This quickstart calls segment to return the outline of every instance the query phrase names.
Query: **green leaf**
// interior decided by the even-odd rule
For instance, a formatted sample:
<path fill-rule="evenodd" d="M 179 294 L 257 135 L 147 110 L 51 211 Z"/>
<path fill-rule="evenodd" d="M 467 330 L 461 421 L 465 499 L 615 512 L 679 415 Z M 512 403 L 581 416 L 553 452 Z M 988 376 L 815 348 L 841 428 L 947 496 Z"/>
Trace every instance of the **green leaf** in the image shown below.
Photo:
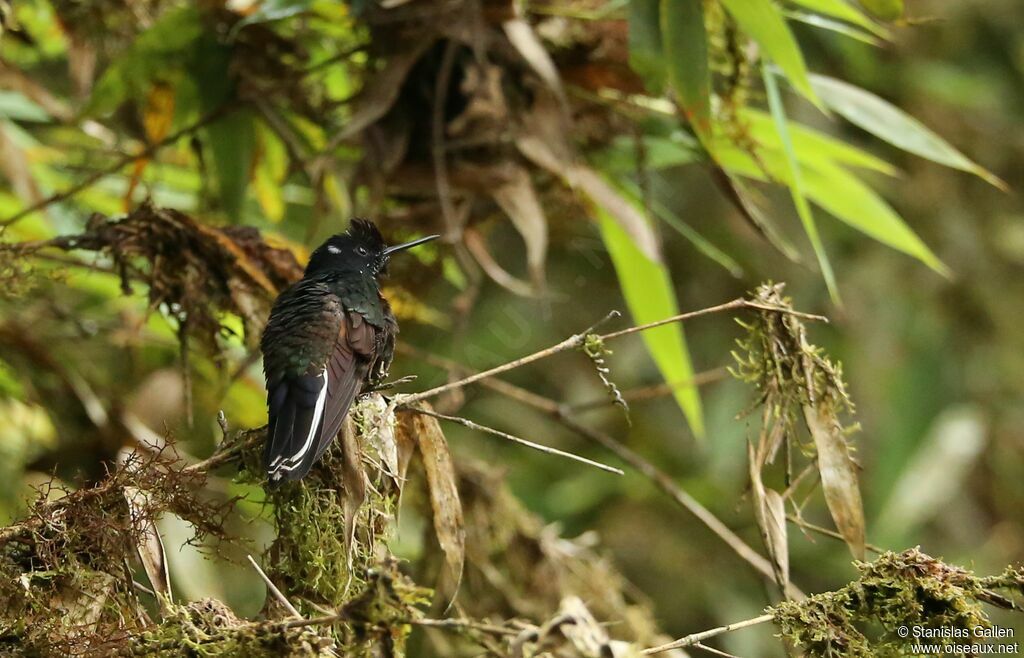
<path fill-rule="evenodd" d="M 825 76 L 813 75 L 810 81 L 825 105 L 852 123 L 891 144 L 906 151 L 949 167 L 975 174 L 999 189 L 1007 190 L 1006 184 L 996 176 L 971 160 L 919 121 L 883 99 L 865 90 L 845 82 Z"/>
<path fill-rule="evenodd" d="M 664 45 L 664 56 L 668 64 L 669 80 L 688 121 L 699 135 L 711 135 L 711 94 L 708 46 L 704 20 L 702 0 L 662 0 L 660 16 L 661 38 Z"/>
<path fill-rule="evenodd" d="M 266 0 L 260 4 L 259 9 L 236 23 L 229 32 L 228 39 L 233 40 L 241 29 L 249 25 L 271 22 L 295 16 L 307 11 L 313 3 L 309 0 Z"/>
<path fill-rule="evenodd" d="M 11 120 L 33 122 L 50 122 L 50 116 L 45 110 L 20 92 L 14 91 L 0 90 L 0 117 Z"/>
<path fill-rule="evenodd" d="M 794 87 L 803 95 L 817 105 L 819 102 L 809 81 L 807 69 L 802 53 L 779 8 L 770 0 L 723 0 L 723 4 L 744 32 L 757 41 L 766 56 L 779 66 Z"/>
<path fill-rule="evenodd" d="M 104 115 L 113 111 L 126 100 L 132 98 L 144 98 L 155 79 L 169 80 L 179 73 L 187 60 L 181 55 L 192 50 L 192 43 L 200 36 L 202 29 L 198 12 L 194 7 L 185 7 L 163 14 L 152 27 L 142 32 L 130 46 L 114 60 L 96 83 L 85 111 L 86 115 Z"/>
<path fill-rule="evenodd" d="M 616 270 L 624 297 L 635 323 L 647 323 L 673 316 L 679 312 L 674 289 L 667 267 L 651 260 L 638 249 L 631 238 L 604 208 L 594 205 L 603 239 Z M 694 373 L 681 323 L 671 323 L 642 332 L 645 344 L 666 382 L 674 383 L 692 381 Z M 697 388 L 693 385 L 675 388 L 674 395 L 695 436 L 701 438 L 705 435 L 701 404 Z"/>
<path fill-rule="evenodd" d="M 629 63 L 631 68 L 643 78 L 648 89 L 654 93 L 660 93 L 664 88 L 667 75 L 661 33 L 659 13 L 660 0 L 632 0 L 629 5 Z"/>
<path fill-rule="evenodd" d="M 841 305 L 841 300 L 831 264 L 820 238 L 812 212 L 804 193 L 801 169 L 790 137 L 787 120 L 779 91 L 774 76 L 766 67 L 762 71 L 769 105 L 779 139 L 782 145 L 788 174 L 787 179 L 796 210 L 814 250 L 820 268 L 831 298 L 836 305 Z"/>
<path fill-rule="evenodd" d="M 898 171 L 893 165 L 869 153 L 809 127 L 792 121 L 786 121 L 787 131 L 799 163 L 812 166 L 820 162 L 831 162 L 875 171 L 891 176 L 897 175 Z M 772 117 L 768 114 L 752 108 L 741 110 L 742 120 L 747 124 L 750 136 L 760 145 L 766 148 L 782 150 L 783 146 Z"/>
<path fill-rule="evenodd" d="M 612 139 L 607 147 L 591 156 L 591 160 L 606 174 L 621 175 L 632 175 L 642 168 L 648 171 L 654 171 L 684 165 L 703 160 L 706 156 L 697 146 L 693 139 L 686 140 L 683 136 L 664 137 L 647 135 L 639 136 L 621 135 Z M 642 161 L 638 158 L 642 152 Z"/>
<path fill-rule="evenodd" d="M 889 38 L 889 32 L 858 9 L 845 0 L 789 0 L 794 5 L 799 6 L 820 15 L 832 17 L 866 29 L 883 38 Z"/>
<path fill-rule="evenodd" d="M 204 140 L 212 157 L 212 166 L 221 206 L 227 215 L 236 222 L 240 219 L 250 176 L 256 138 L 254 117 L 252 110 L 236 110 L 204 129 Z M 192 72 L 198 85 L 200 113 L 206 114 L 220 107 L 234 96 L 234 89 L 228 72 L 231 50 L 210 35 L 204 35 L 195 48 Z"/>
<path fill-rule="evenodd" d="M 844 22 L 821 16 L 817 14 L 799 11 L 787 11 L 785 14 L 787 18 L 818 28 L 828 30 L 877 47 L 882 46 L 882 41 L 874 35 L 868 33 L 857 27 L 852 26 Z"/>
<path fill-rule="evenodd" d="M 944 276 L 949 276 L 949 270 L 921 240 L 887 202 L 847 170 L 837 165 L 822 162 L 802 169 L 802 180 L 806 196 L 817 205 L 854 228 L 885 244 L 916 258 Z M 789 185 L 789 173 L 782 153 L 768 149 L 759 150 L 757 161 L 745 151 L 731 144 L 718 144 L 715 148 L 716 158 L 730 171 L 739 175 L 763 181 L 776 181 Z"/>
<path fill-rule="evenodd" d="M 687 223 L 667 205 L 655 198 L 651 198 L 649 202 L 651 211 L 694 246 L 699 252 L 724 268 L 734 277 L 741 278 L 744 274 L 741 266 L 730 256 L 695 229 Z M 638 185 L 627 180 L 621 180 L 620 182 L 626 190 L 636 198 L 640 198 L 640 190 Z"/>

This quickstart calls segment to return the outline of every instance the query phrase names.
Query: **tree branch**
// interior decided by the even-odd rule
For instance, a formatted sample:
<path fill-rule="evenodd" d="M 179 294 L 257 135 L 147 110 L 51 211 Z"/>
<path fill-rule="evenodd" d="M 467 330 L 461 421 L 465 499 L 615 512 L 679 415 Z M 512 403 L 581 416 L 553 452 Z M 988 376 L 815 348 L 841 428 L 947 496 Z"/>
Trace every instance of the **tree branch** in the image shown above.
<path fill-rule="evenodd" d="M 773 614 L 765 614 L 754 618 L 692 634 L 663 645 L 643 650 L 641 655 L 651 655 L 679 648 L 683 648 L 696 645 L 707 639 L 732 631 L 768 622 L 774 619 Z"/>

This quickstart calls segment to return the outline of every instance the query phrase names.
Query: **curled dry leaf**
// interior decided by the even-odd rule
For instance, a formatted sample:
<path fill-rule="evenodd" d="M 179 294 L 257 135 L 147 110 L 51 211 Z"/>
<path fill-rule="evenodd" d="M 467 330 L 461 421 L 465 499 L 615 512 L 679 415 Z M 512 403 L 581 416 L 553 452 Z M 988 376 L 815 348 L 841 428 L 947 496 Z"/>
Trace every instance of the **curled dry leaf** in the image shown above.
<path fill-rule="evenodd" d="M 516 145 L 521 154 L 536 165 L 548 171 L 562 180 L 567 186 L 583 193 L 589 202 L 601 207 L 618 223 L 644 255 L 655 263 L 662 263 L 659 242 L 650 224 L 641 212 L 591 168 L 575 160 L 572 149 L 566 140 L 566 120 L 556 100 L 545 94 L 539 94 L 516 141 Z"/>
<path fill-rule="evenodd" d="M 565 102 L 565 96 L 560 77 L 556 66 L 550 55 L 529 23 L 522 19 L 517 18 L 505 22 L 502 26 L 506 36 L 522 57 L 557 96 L 561 102 Z"/>
<path fill-rule="evenodd" d="M 126 485 L 122 489 L 129 516 L 137 541 L 136 552 L 153 589 L 156 593 L 167 597 L 167 601 L 172 601 L 168 565 L 165 549 L 158 529 L 153 511 L 156 507 L 149 492 L 136 486 Z M 139 463 L 133 459 L 131 451 L 123 449 L 118 457 L 123 467 L 133 472 L 139 468 Z M 158 596 L 158 602 L 163 606 L 164 600 Z"/>
<path fill-rule="evenodd" d="M 818 455 L 818 465 L 825 499 L 832 518 L 856 559 L 864 561 L 865 557 L 865 520 L 855 464 L 850 455 L 846 439 L 833 414 L 819 405 L 804 404 L 803 409 L 805 421 L 814 440 Z"/>
<path fill-rule="evenodd" d="M 581 658 L 635 658 L 641 655 L 637 647 L 627 642 L 611 640 L 605 628 L 588 609 L 581 598 L 575 595 L 570 595 L 562 599 L 557 613 L 540 626 L 527 626 L 509 643 L 510 655 L 516 658 L 524 658 L 536 656 L 577 656 Z"/>
<path fill-rule="evenodd" d="M 422 414 L 403 413 L 400 422 L 400 430 L 418 446 L 423 462 L 433 515 L 434 530 L 445 559 L 445 567 L 439 580 L 437 590 L 449 607 L 457 594 L 462 577 L 465 554 L 465 533 L 463 513 L 457 487 L 456 473 L 447 442 L 436 418 Z"/>
<path fill-rule="evenodd" d="M 372 77 L 358 99 L 354 112 L 345 124 L 344 128 L 331 139 L 332 147 L 355 136 L 382 117 L 393 107 L 399 96 L 402 86 L 412 68 L 433 41 L 429 39 L 423 39 L 418 43 L 393 55 L 378 75 Z"/>
<path fill-rule="evenodd" d="M 770 557 L 776 581 L 785 596 L 789 575 L 788 541 L 784 499 L 776 490 L 765 488 L 761 475 L 761 469 L 764 465 L 763 458 L 758 456 L 753 446 L 748 444 L 748 453 L 752 495 L 755 515 L 761 535 Z"/>
<path fill-rule="evenodd" d="M 496 283 L 516 295 L 527 297 L 535 296 L 534 287 L 511 274 L 500 265 L 492 256 L 483 237 L 475 229 L 466 229 L 463 233 L 463 240 L 467 249 L 487 275 Z"/>
<path fill-rule="evenodd" d="M 527 263 L 534 288 L 539 291 L 544 288 L 545 274 L 544 270 L 548 245 L 548 225 L 546 217 L 527 170 L 518 165 L 509 165 L 509 180 L 493 190 L 492 195 L 496 203 L 509 217 L 526 244 L 527 254 Z"/>

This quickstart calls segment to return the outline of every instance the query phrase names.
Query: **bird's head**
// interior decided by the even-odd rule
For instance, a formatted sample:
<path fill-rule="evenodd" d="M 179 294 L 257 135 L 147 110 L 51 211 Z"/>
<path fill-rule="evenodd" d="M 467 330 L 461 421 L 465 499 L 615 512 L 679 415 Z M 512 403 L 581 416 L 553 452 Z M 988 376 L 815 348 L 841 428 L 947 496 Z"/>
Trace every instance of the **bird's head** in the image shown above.
<path fill-rule="evenodd" d="M 352 273 L 361 273 L 378 276 L 385 272 L 391 255 L 395 253 L 437 238 L 438 234 L 429 236 L 394 246 L 387 246 L 380 232 L 374 224 L 367 220 L 355 218 L 351 220 L 349 228 L 344 232 L 332 236 L 313 252 L 305 271 L 306 276 L 328 271 Z"/>

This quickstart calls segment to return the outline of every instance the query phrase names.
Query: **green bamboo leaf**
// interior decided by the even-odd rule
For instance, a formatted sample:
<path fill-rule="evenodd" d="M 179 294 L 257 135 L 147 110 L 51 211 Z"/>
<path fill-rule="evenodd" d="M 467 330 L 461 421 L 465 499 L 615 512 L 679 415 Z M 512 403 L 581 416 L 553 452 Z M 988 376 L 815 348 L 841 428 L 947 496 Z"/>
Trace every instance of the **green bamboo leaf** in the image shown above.
<path fill-rule="evenodd" d="M 704 21 L 702 0 L 662 0 L 660 15 L 661 37 L 664 47 L 664 56 L 667 61 L 669 80 L 688 121 L 699 135 L 709 135 L 711 130 L 711 94 L 708 46 Z"/>
<path fill-rule="evenodd" d="M 779 139 L 783 147 L 784 159 L 788 174 L 787 179 L 796 210 L 814 250 L 820 268 L 831 298 L 836 305 L 841 305 L 841 300 L 831 264 L 820 238 L 812 212 L 804 193 L 801 168 L 790 137 L 787 120 L 779 91 L 774 76 L 767 68 L 763 68 L 762 72 L 771 113 Z"/>
<path fill-rule="evenodd" d="M 787 18 L 818 28 L 828 30 L 877 47 L 882 46 L 882 41 L 877 37 L 859 28 L 837 20 L 812 13 L 800 11 L 789 11 L 785 12 Z"/>
<path fill-rule="evenodd" d="M 0 117 L 11 120 L 29 122 L 50 122 L 50 115 L 40 106 L 20 92 L 14 91 L 0 90 Z"/>
<path fill-rule="evenodd" d="M 790 0 L 791 4 L 799 6 L 820 15 L 832 17 L 866 29 L 883 38 L 889 39 L 889 31 L 874 21 L 864 13 L 845 0 Z"/>
<path fill-rule="evenodd" d="M 894 166 L 876 156 L 807 126 L 787 120 L 787 130 L 798 160 L 802 164 L 813 166 L 820 162 L 831 162 L 875 171 L 891 176 L 896 176 L 899 172 Z M 773 120 L 769 114 L 753 108 L 747 108 L 741 111 L 741 117 L 748 127 L 750 136 L 762 147 L 779 150 L 783 148 Z"/>
<path fill-rule="evenodd" d="M 744 32 L 757 41 L 766 56 L 779 66 L 794 87 L 807 98 L 817 105 L 819 102 L 809 81 L 807 68 L 802 53 L 779 8 L 770 0 L 723 0 L 723 4 Z"/>
<path fill-rule="evenodd" d="M 875 192 L 847 170 L 835 164 L 821 163 L 802 169 L 802 181 L 805 193 L 811 201 L 848 225 L 883 243 L 918 259 L 943 276 L 948 276 L 950 271 L 906 224 L 896 211 Z M 766 149 L 759 150 L 757 161 L 747 152 L 731 144 L 719 144 L 715 149 L 716 156 L 725 168 L 736 174 L 757 180 L 790 183 L 783 153 Z"/>
<path fill-rule="evenodd" d="M 632 0 L 629 4 L 629 63 L 631 68 L 643 78 L 648 89 L 654 93 L 661 93 L 664 88 L 667 75 L 662 40 L 660 22 L 660 0 Z"/>
<path fill-rule="evenodd" d="M 667 267 L 650 259 L 636 247 L 632 239 L 605 208 L 595 205 L 594 209 L 598 219 L 602 236 L 616 270 L 624 297 L 635 323 L 651 322 L 675 315 L 679 312 L 674 289 Z M 694 372 L 681 323 L 671 323 L 642 332 L 646 346 L 666 382 L 692 381 Z M 674 396 L 696 437 L 703 438 L 704 427 L 701 403 L 697 388 L 693 386 L 675 388 Z"/>
<path fill-rule="evenodd" d="M 825 105 L 852 123 L 891 144 L 906 151 L 946 166 L 974 174 L 1001 190 L 1007 190 L 1005 182 L 967 157 L 919 121 L 883 99 L 863 89 L 842 81 L 822 75 L 812 75 L 811 83 Z"/>
<path fill-rule="evenodd" d="M 685 221 L 667 205 L 655 198 L 651 198 L 649 202 L 651 211 L 689 242 L 702 254 L 724 268 L 733 276 L 737 278 L 743 277 L 744 273 L 742 268 L 734 259 Z M 640 197 L 641 191 L 638 185 L 627 180 L 622 180 L 621 183 L 628 192 L 636 198 Z"/>
<path fill-rule="evenodd" d="M 255 149 L 256 133 L 254 114 L 250 109 L 234 111 L 206 127 L 203 132 L 205 144 L 211 155 L 214 180 L 222 208 L 232 220 L 239 221 L 246 196 Z M 204 35 L 197 41 L 191 70 L 198 89 L 200 111 L 205 114 L 213 111 L 232 99 L 235 92 L 228 70 L 232 50 L 211 35 Z"/>

